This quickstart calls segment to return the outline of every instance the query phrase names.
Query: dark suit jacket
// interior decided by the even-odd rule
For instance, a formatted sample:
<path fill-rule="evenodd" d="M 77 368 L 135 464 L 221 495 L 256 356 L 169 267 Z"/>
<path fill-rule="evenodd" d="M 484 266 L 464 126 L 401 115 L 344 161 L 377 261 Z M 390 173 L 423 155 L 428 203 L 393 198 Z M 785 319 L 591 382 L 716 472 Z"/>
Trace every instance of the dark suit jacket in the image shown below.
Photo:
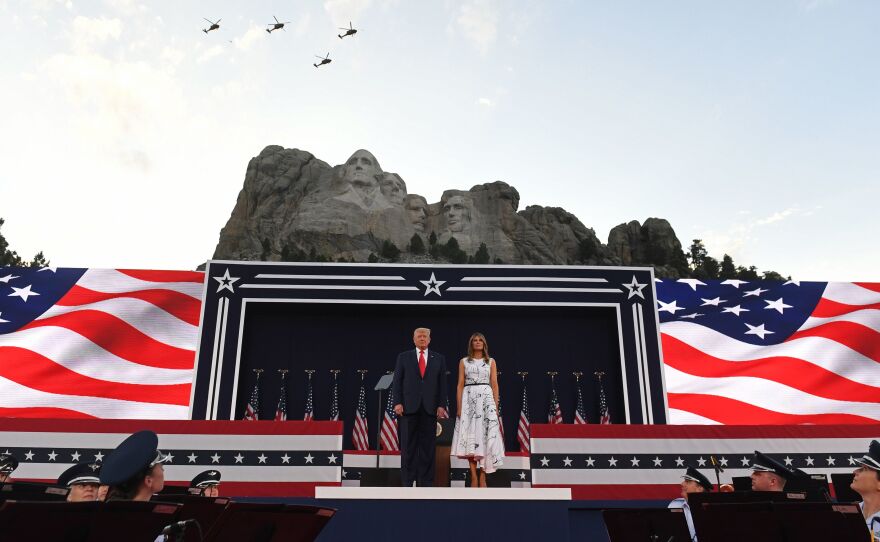
<path fill-rule="evenodd" d="M 447 401 L 447 389 L 446 366 L 444 356 L 429 349 L 424 379 L 420 374 L 417 355 L 415 347 L 398 355 L 395 368 L 392 388 L 393 396 L 393 404 L 403 404 L 405 414 L 416 413 L 421 405 L 429 415 L 435 415 L 438 407 L 446 407 Z"/>

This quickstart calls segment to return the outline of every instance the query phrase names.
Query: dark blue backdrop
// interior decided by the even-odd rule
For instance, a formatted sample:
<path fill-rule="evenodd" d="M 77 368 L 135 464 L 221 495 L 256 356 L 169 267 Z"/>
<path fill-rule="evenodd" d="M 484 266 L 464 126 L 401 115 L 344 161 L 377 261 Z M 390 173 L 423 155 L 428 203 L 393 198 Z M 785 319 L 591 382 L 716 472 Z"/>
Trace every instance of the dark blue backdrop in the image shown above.
<path fill-rule="evenodd" d="M 624 423 L 616 311 L 612 308 L 580 307 L 479 306 L 265 303 L 249 305 L 245 322 L 236 413 L 241 419 L 255 379 L 254 369 L 265 369 L 262 379 L 261 418 L 273 417 L 281 389 L 278 369 L 288 369 L 288 419 L 302 419 L 306 392 L 306 369 L 317 369 L 313 376 L 315 419 L 329 419 L 332 377 L 329 369 L 340 369 L 340 406 L 345 425 L 344 448 L 352 449 L 351 434 L 360 380 L 357 369 L 367 369 L 367 412 L 370 420 L 371 446 L 375 446 L 377 395 L 371 390 L 381 375 L 392 370 L 398 353 L 412 347 L 412 329 L 422 326 L 432 328 L 431 349 L 446 356 L 451 409 L 455 410 L 455 389 L 459 359 L 466 354 L 467 340 L 475 330 L 484 333 L 501 373 L 500 388 L 507 449 L 516 451 L 516 430 L 523 389 L 517 372 L 526 370 L 531 422 L 545 423 L 550 399 L 550 379 L 546 371 L 558 371 L 556 385 L 566 424 L 573 421 L 576 397 L 573 371 L 583 371 L 582 386 L 588 420 L 594 424 L 598 419 L 598 390 L 593 371 L 605 371 L 606 391 L 613 422 Z"/>

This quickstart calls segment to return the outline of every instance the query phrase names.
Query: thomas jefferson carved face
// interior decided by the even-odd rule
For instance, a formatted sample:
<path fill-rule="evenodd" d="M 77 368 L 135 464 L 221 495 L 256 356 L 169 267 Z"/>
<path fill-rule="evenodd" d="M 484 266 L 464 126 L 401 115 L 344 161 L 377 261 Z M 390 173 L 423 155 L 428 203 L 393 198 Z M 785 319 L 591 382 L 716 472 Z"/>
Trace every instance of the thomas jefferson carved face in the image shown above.
<path fill-rule="evenodd" d="M 388 201 L 395 205 L 403 205 L 406 194 L 406 187 L 404 182 L 397 174 L 391 173 L 384 173 L 381 178 L 380 185 L 381 191 Z"/>
<path fill-rule="evenodd" d="M 420 233 L 424 233 L 425 229 L 425 220 L 428 214 L 428 205 L 426 200 L 422 196 L 414 195 L 406 195 L 406 206 L 407 214 L 415 230 Z"/>
<path fill-rule="evenodd" d="M 451 232 L 460 232 L 468 230 L 470 227 L 472 202 L 463 196 L 459 195 L 452 195 L 443 204 L 443 211 L 446 217 L 447 229 Z"/>

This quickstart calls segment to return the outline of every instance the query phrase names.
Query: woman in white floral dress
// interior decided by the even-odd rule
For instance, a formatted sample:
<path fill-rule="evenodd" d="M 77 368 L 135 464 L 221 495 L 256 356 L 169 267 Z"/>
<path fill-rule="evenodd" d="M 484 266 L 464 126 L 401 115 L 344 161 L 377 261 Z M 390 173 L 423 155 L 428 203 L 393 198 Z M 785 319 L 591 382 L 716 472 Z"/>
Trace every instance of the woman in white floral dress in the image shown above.
<path fill-rule="evenodd" d="M 491 358 L 485 337 L 480 333 L 474 333 L 469 340 L 468 355 L 460 361 L 457 391 L 457 415 L 453 437 L 451 455 L 469 460 L 472 487 L 486 487 L 486 474 L 494 472 L 503 464 L 504 446 L 501 435 L 497 411 L 498 407 L 498 390 L 496 361 Z"/>

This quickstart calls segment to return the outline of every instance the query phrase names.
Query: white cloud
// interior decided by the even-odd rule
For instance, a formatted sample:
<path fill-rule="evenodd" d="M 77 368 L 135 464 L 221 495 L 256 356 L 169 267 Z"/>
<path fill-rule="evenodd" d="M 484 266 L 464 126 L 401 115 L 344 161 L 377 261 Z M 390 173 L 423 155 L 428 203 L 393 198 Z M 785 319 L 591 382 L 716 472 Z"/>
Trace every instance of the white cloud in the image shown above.
<path fill-rule="evenodd" d="M 492 100 L 488 98 L 484 97 L 480 97 L 477 101 L 477 104 L 484 107 L 490 108 L 494 108 L 497 104 Z"/>
<path fill-rule="evenodd" d="M 311 19 L 311 13 L 305 13 L 305 15 L 298 18 L 295 24 L 294 30 L 295 36 L 304 36 L 310 27 Z"/>
<path fill-rule="evenodd" d="M 350 22 L 354 25 L 362 13 L 371 6 L 372 0 L 325 0 L 324 5 L 324 9 L 330 16 L 333 23 L 336 27 L 348 27 Z"/>
<path fill-rule="evenodd" d="M 223 45 L 214 45 L 203 52 L 197 59 L 197 63 L 203 63 L 208 61 L 218 56 L 223 53 L 224 49 Z"/>
<path fill-rule="evenodd" d="M 497 0 L 469 0 L 461 5 L 457 13 L 456 22 L 458 28 L 468 40 L 470 40 L 480 53 L 485 55 L 497 39 L 497 30 L 499 15 L 499 6 Z"/>
<path fill-rule="evenodd" d="M 793 217 L 808 217 L 813 215 L 815 211 L 822 207 L 816 207 L 804 210 L 796 205 L 783 210 L 774 212 L 767 216 L 760 218 L 756 218 L 730 226 L 726 231 L 708 230 L 699 235 L 712 256 L 720 258 L 721 254 L 729 254 L 735 261 L 747 256 L 744 252 L 747 247 L 754 245 L 757 241 L 756 235 L 763 227 L 778 223 Z M 751 213 L 741 210 L 738 214 L 745 217 Z"/>
<path fill-rule="evenodd" d="M 75 51 L 88 51 L 96 45 L 111 39 L 117 41 L 122 33 L 123 26 L 121 21 L 115 18 L 109 19 L 104 17 L 92 18 L 81 16 L 76 16 L 72 22 L 70 32 L 70 38 L 72 46 Z"/>
<path fill-rule="evenodd" d="M 265 31 L 264 27 L 256 25 L 252 22 L 247 31 L 242 35 L 233 39 L 233 43 L 239 50 L 246 51 L 250 50 L 255 44 L 265 39 L 269 35 Z"/>
<path fill-rule="evenodd" d="M 104 0 L 104 4 L 115 11 L 129 17 L 139 15 L 145 13 L 148 9 L 146 5 L 141 4 L 134 0 Z"/>
<path fill-rule="evenodd" d="M 770 224 L 784 220 L 789 217 L 793 215 L 799 211 L 799 209 L 795 207 L 789 208 L 782 211 L 776 212 L 764 218 L 759 219 L 754 223 L 757 225 L 765 225 Z"/>

